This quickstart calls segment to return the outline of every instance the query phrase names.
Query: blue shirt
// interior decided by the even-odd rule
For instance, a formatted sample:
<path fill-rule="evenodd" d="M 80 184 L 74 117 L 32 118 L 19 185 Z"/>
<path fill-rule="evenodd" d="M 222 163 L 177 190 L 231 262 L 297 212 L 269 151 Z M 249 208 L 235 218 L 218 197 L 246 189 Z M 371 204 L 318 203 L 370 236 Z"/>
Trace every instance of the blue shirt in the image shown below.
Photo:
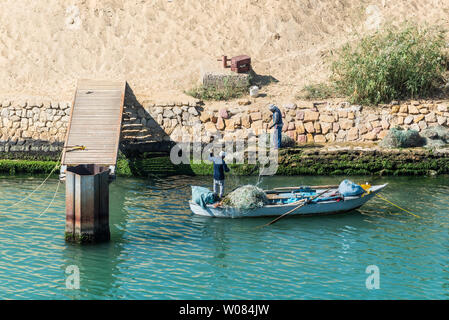
<path fill-rule="evenodd" d="M 223 159 L 219 157 L 213 157 L 209 156 L 209 160 L 213 162 L 213 167 L 214 171 L 213 178 L 216 180 L 224 180 L 225 178 L 224 172 L 229 172 L 230 170 Z"/>

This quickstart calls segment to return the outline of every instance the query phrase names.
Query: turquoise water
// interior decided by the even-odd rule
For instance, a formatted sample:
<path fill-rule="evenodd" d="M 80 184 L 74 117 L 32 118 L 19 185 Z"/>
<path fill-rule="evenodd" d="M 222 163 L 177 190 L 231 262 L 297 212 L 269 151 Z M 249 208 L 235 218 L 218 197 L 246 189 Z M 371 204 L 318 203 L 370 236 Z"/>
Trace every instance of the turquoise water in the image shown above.
<path fill-rule="evenodd" d="M 42 178 L 4 177 L 0 179 L 0 299 L 293 299 L 449 299 L 449 212 L 449 182 L 447 177 L 427 178 L 392 177 L 379 179 L 378 183 L 390 183 L 383 195 L 416 214 L 421 218 L 407 214 L 376 198 L 359 210 L 344 215 L 301 218 L 286 218 L 269 227 L 261 229 L 255 228 L 268 222 L 270 218 L 242 219 L 231 220 L 192 216 L 187 204 L 191 184 L 208 185 L 210 178 L 175 177 L 164 180 L 151 180 L 118 178 L 111 186 L 111 241 L 105 244 L 85 246 L 67 244 L 64 240 L 65 212 L 64 185 L 61 185 L 52 206 L 43 213 L 55 194 L 58 180 L 51 180 L 28 200 L 8 209 L 42 182 Z M 341 182 L 341 177 L 266 177 L 261 182 L 262 188 L 303 184 L 328 184 Z M 76 265 L 80 271 L 80 289 L 66 289 L 66 270 L 68 265 Z M 367 290 L 365 282 L 368 275 L 365 271 L 368 265 L 375 265 L 379 268 L 380 289 Z M 228 190 L 242 183 L 255 183 L 258 178 L 239 178 L 231 176 L 227 181 Z M 364 182 L 366 178 L 353 177 L 355 181 Z"/>

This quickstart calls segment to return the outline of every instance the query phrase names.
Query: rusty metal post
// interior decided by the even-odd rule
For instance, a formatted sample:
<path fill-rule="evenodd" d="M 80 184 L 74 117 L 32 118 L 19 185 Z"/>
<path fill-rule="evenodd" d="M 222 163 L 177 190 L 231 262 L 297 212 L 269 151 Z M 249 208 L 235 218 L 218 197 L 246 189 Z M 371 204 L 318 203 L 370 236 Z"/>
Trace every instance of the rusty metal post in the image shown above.
<path fill-rule="evenodd" d="M 69 175 L 68 173 L 65 178 L 66 188 L 66 223 L 65 234 L 66 240 L 71 241 L 74 235 L 75 229 L 75 204 L 74 200 L 75 188 L 75 176 L 71 171 Z"/>
<path fill-rule="evenodd" d="M 107 241 L 110 239 L 109 221 L 109 170 L 102 167 L 89 165 L 67 168 L 66 181 L 66 240 L 71 242 L 88 243 Z"/>
<path fill-rule="evenodd" d="M 228 61 L 230 61 L 230 59 L 228 59 L 226 55 L 223 55 L 222 58 L 217 60 L 218 61 L 222 61 L 223 68 L 229 68 L 228 63 Z"/>
<path fill-rule="evenodd" d="M 228 60 L 226 55 L 223 55 L 222 58 L 223 68 L 227 68 L 228 66 L 227 64 Z"/>

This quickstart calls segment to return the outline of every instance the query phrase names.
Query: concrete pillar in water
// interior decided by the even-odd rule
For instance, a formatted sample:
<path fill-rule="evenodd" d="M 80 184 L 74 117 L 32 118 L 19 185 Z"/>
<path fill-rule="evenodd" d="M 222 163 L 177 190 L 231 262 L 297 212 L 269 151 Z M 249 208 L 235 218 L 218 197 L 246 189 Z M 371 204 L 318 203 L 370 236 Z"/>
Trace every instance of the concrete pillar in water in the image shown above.
<path fill-rule="evenodd" d="M 79 165 L 79 166 L 67 168 L 66 175 L 66 226 L 65 235 L 66 241 L 85 243 L 92 243 L 110 240 L 109 219 L 109 184 L 110 180 L 109 175 L 110 169 L 96 165 Z"/>

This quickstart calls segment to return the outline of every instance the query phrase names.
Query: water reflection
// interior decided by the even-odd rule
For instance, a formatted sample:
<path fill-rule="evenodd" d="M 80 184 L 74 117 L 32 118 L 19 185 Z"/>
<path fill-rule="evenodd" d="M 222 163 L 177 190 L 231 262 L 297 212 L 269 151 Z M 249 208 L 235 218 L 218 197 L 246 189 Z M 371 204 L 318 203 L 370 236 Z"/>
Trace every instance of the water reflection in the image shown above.
<path fill-rule="evenodd" d="M 241 299 L 368 298 L 373 299 L 396 298 L 445 298 L 449 297 L 448 242 L 448 225 L 449 184 L 447 177 L 427 178 L 382 178 L 378 183 L 391 183 L 383 195 L 421 217 L 411 216 L 376 198 L 357 211 L 341 215 L 322 217 L 288 217 L 269 227 L 257 228 L 268 222 L 271 218 L 237 219 L 217 219 L 191 215 L 187 202 L 190 197 L 190 185 L 195 184 L 210 187 L 211 177 L 173 177 L 166 180 L 156 179 L 119 179 L 111 185 L 110 210 L 111 241 L 100 245 L 82 246 L 64 243 L 64 194 L 62 188 L 58 193 L 53 207 L 44 215 L 38 216 L 55 194 L 56 180 L 52 180 L 21 206 L 0 214 L 0 298 L 73 299 L 77 298 L 178 299 Z M 7 207 L 28 193 L 40 183 L 41 179 L 11 178 L 0 180 L 0 194 L 3 198 L 2 207 Z M 344 177 L 264 177 L 260 186 L 266 188 L 289 185 L 337 184 Z M 366 265 L 377 264 L 381 273 L 381 291 L 369 291 L 365 289 Z M 65 268 L 72 264 L 80 266 L 81 290 L 65 289 Z M 228 191 L 243 184 L 256 182 L 257 177 L 235 177 L 226 182 Z M 352 177 L 356 181 L 365 181 L 367 177 Z"/>
<path fill-rule="evenodd" d="M 110 199 L 110 217 L 111 239 L 109 243 L 104 243 L 92 245 L 82 245 L 67 243 L 64 247 L 63 253 L 64 269 L 70 265 L 75 265 L 79 268 L 80 274 L 80 286 L 83 290 L 63 290 L 64 296 L 70 299 L 89 298 L 103 299 L 117 296 L 120 286 L 119 279 L 122 272 L 120 268 L 120 264 L 127 259 L 124 250 L 124 244 L 123 240 L 126 229 L 128 214 L 123 208 L 126 200 L 128 191 L 121 189 L 111 188 Z"/>

